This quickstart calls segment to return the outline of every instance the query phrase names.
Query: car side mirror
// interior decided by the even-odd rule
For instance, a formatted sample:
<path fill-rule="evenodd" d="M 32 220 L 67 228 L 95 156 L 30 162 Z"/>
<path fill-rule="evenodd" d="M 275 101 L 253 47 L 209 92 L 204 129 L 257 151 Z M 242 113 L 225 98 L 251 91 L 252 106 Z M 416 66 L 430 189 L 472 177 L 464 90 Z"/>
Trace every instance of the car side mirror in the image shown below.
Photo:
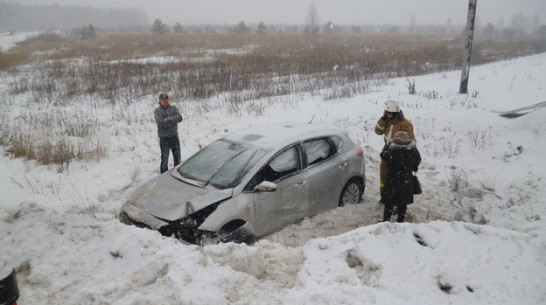
<path fill-rule="evenodd" d="M 267 181 L 263 181 L 254 188 L 254 191 L 257 192 L 273 192 L 277 190 L 277 184 Z"/>

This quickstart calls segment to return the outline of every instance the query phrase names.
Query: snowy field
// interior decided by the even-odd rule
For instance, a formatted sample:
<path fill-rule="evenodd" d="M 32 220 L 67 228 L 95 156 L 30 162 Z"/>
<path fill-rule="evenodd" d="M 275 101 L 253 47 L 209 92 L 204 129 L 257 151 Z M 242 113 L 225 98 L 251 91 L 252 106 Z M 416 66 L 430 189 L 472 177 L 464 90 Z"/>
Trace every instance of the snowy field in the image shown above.
<path fill-rule="evenodd" d="M 0 33 L 0 51 L 4 52 L 8 50 L 12 47 L 18 42 L 24 40 L 25 38 L 30 36 L 39 34 L 39 32 L 26 32 L 16 33 L 12 35 L 8 35 L 7 32 L 2 32 L 4 33 Z"/>
<path fill-rule="evenodd" d="M 16 268 L 21 296 L 18 304 L 405 304 L 514 304 L 546 304 L 546 142 L 545 107 L 510 120 L 494 113 L 546 101 L 546 53 L 471 68 L 468 95 L 458 94 L 460 71 L 414 77 L 417 94 L 409 95 L 408 79 L 391 79 L 384 85 L 377 85 L 371 93 L 341 100 L 325 101 L 319 97 L 302 95 L 280 97 L 276 100 L 258 101 L 236 113 L 228 111 L 213 100 L 207 108 L 172 97 L 170 101 L 181 109 L 184 120 L 179 126 L 183 158 L 229 132 L 245 127 L 282 121 L 303 121 L 326 122 L 348 129 L 350 137 L 365 150 L 368 171 L 363 204 L 343 207 L 317 215 L 264 238 L 253 245 L 224 244 L 201 247 L 184 245 L 153 231 L 123 225 L 116 218 L 117 211 L 135 188 L 159 173 L 159 149 L 152 115 L 159 91 L 127 106 L 98 101 L 76 100 L 66 105 L 28 102 L 28 95 L 12 96 L 7 93 L 7 85 L 16 75 L 0 72 L 0 133 L 10 128 L 26 129 L 28 113 L 61 113 L 66 117 L 97 124 L 100 131 L 88 141 L 108 148 L 100 160 L 74 161 L 61 171 L 56 165 L 42 166 L 33 161 L 12 158 L 5 146 L 0 157 L 2 172 L 0 179 L 0 276 Z M 413 124 L 423 161 L 418 172 L 424 191 L 408 209 L 407 224 L 381 223 L 382 207 L 379 203 L 379 153 L 383 139 L 372 130 L 386 99 L 398 99 L 406 116 Z M 116 120 L 121 115 L 130 119 Z"/>

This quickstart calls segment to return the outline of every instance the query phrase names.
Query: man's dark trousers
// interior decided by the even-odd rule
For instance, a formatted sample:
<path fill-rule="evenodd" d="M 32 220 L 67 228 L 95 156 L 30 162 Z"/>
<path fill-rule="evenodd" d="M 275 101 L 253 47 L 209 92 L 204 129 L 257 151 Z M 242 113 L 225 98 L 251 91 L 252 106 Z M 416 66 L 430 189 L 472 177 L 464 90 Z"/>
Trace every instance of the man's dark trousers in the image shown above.
<path fill-rule="evenodd" d="M 163 173 L 168 170 L 169 151 L 172 151 L 174 162 L 174 166 L 177 166 L 180 162 L 180 144 L 178 136 L 174 137 L 160 137 L 161 160 L 160 169 L 160 173 Z"/>

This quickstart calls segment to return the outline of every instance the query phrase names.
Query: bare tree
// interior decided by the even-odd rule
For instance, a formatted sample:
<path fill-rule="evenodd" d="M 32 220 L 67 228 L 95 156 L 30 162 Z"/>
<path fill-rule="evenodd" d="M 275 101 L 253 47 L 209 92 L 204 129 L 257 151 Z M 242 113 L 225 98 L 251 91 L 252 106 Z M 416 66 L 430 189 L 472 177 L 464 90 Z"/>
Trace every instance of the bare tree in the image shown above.
<path fill-rule="evenodd" d="M 265 34 L 266 32 L 266 26 L 264 22 L 262 21 L 260 21 L 258 25 L 256 33 L 257 32 L 259 34 Z"/>
<path fill-rule="evenodd" d="M 183 33 L 184 30 L 182 26 L 178 21 L 173 27 L 173 32 L 176 33 Z"/>
<path fill-rule="evenodd" d="M 315 2 L 310 2 L 310 3 L 306 17 L 306 20 L 305 33 L 310 34 L 316 34 L 319 32 L 318 19 L 318 15 L 316 7 L 314 3 Z"/>
<path fill-rule="evenodd" d="M 448 17 L 446 21 L 445 28 L 446 33 L 452 33 L 453 28 L 452 25 L 452 21 L 451 17 Z"/>

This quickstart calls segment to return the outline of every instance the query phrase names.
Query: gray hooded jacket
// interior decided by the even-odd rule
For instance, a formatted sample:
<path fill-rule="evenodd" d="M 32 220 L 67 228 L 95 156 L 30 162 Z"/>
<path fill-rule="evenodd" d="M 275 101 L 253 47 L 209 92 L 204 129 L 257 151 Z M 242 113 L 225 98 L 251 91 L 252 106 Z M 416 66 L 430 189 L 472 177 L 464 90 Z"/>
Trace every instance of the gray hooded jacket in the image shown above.
<path fill-rule="evenodd" d="M 178 109 L 174 105 L 170 105 L 166 108 L 159 106 L 154 111 L 154 117 L 158 127 L 158 135 L 161 139 L 161 137 L 173 137 L 178 136 L 178 128 L 177 124 L 182 121 L 182 117 Z M 167 118 L 166 122 L 163 118 Z"/>

